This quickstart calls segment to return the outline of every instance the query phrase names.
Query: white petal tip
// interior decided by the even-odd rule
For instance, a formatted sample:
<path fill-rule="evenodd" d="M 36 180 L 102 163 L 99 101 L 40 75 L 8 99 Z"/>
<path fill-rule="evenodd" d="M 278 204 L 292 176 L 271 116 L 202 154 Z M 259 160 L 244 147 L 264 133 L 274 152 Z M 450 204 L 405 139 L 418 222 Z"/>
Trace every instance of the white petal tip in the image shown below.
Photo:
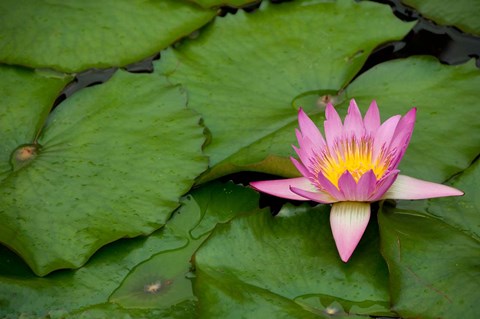
<path fill-rule="evenodd" d="M 368 224 L 370 216 L 370 204 L 362 202 L 341 202 L 333 204 L 330 216 L 331 227 L 336 246 L 342 261 L 347 262 L 350 258 L 358 244 Z"/>

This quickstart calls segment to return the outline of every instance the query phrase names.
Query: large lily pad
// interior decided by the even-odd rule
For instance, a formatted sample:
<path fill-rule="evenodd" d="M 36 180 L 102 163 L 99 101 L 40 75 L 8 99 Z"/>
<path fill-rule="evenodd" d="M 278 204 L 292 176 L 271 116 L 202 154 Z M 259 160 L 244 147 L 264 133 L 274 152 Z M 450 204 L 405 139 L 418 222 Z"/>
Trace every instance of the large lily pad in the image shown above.
<path fill-rule="evenodd" d="M 456 176 L 453 181 L 453 185 L 460 190 L 464 191 L 465 195 L 458 198 L 442 198 L 428 202 L 428 213 L 456 228 L 462 232 L 480 241 L 480 161 L 476 160 L 474 164 L 466 170 L 460 175 Z"/>
<path fill-rule="evenodd" d="M 166 226 L 180 236 L 188 239 L 188 245 L 179 250 L 163 252 L 154 256 L 135 268 L 111 297 L 110 301 L 118 304 L 125 308 L 168 308 L 177 306 L 183 303 L 193 303 L 196 299 L 193 293 L 191 284 L 192 272 L 191 258 L 198 247 L 208 236 L 216 224 L 220 222 L 226 222 L 241 212 L 250 211 L 256 208 L 258 204 L 258 194 L 252 190 L 240 187 L 230 183 L 225 184 L 215 183 L 192 192 L 192 196 L 186 198 L 184 204 L 174 216 L 173 221 Z"/>
<path fill-rule="evenodd" d="M 325 318 L 330 314 L 334 314 L 341 318 L 346 315 L 379 314 L 390 314 L 389 303 L 387 268 L 378 250 L 378 232 L 374 223 L 371 223 L 355 254 L 348 264 L 343 263 L 338 256 L 329 225 L 329 206 L 321 205 L 314 208 L 304 207 L 285 207 L 275 218 L 265 211 L 238 217 L 229 223 L 217 226 L 209 240 L 202 245 L 195 256 L 197 275 L 195 291 L 199 299 L 199 309 L 202 315 L 217 317 L 242 315 L 244 309 L 254 312 L 287 316 L 302 318 L 309 317 L 308 313 L 320 315 Z"/>
<path fill-rule="evenodd" d="M 135 266 L 155 254 L 162 251 L 178 249 L 187 245 L 187 240 L 163 229 L 156 232 L 147 238 L 138 238 L 118 241 L 103 248 L 92 257 L 86 265 L 77 270 L 61 270 L 42 278 L 35 276 L 24 262 L 4 248 L 0 249 L 0 317 L 17 318 L 21 315 L 28 317 L 44 317 L 48 314 L 79 312 L 87 311 L 91 307 L 108 303 L 108 298 Z"/>
<path fill-rule="evenodd" d="M 37 274 L 44 275 L 56 269 L 63 268 L 79 267 L 100 247 L 119 238 L 136 236 L 150 233 L 163 225 L 178 204 L 178 198 L 190 188 L 195 177 L 205 169 L 206 160 L 201 151 L 201 146 L 204 141 L 203 128 L 199 124 L 199 116 L 185 108 L 186 99 L 181 88 L 159 83 L 155 75 L 133 75 L 120 70 L 108 83 L 83 90 L 65 101 L 49 116 L 48 121 L 40 136 L 29 145 L 14 149 L 4 150 L 8 155 L 1 155 L 5 159 L 14 151 L 13 166 L 0 184 L 0 214 L 2 221 L 0 228 L 0 240 L 21 255 Z M 25 128 L 32 123 L 21 117 L 11 119 L 23 139 Z M 36 121 L 45 116 L 44 110 L 38 110 Z M 14 113 L 16 105 L 6 105 L 7 109 Z M 20 86 L 16 95 L 21 96 L 23 91 Z"/>
<path fill-rule="evenodd" d="M 296 1 L 279 5 L 265 4 L 252 14 L 241 12 L 215 21 L 204 30 L 199 38 L 194 41 L 187 41 L 179 48 L 166 51 L 157 65 L 173 83 L 183 83 L 189 91 L 189 106 L 201 113 L 212 134 L 212 140 L 205 150 L 211 158 L 211 164 L 221 171 L 221 165 L 236 165 L 237 170 L 243 169 L 246 165 L 260 162 L 272 154 L 290 154 L 290 145 L 292 141 L 298 105 L 296 101 L 309 93 L 317 96 L 337 91 L 348 83 L 360 69 L 371 51 L 384 42 L 401 39 L 413 25 L 401 22 L 393 16 L 389 7 L 378 3 L 345 1 L 332 2 L 316 1 Z M 281 167 L 275 160 L 255 169 L 267 171 Z M 209 179 L 225 173 L 211 172 Z M 316 106 L 308 111 L 317 113 L 322 111 Z"/>
<path fill-rule="evenodd" d="M 402 0 L 402 2 L 414 8 L 424 16 L 434 21 L 439 24 L 455 26 L 464 31 L 475 34 L 480 35 L 480 21 L 478 17 L 480 16 L 480 2 L 476 0 L 457 0 L 453 6 L 451 1 L 447 0 Z"/>
<path fill-rule="evenodd" d="M 262 0 L 189 0 L 198 4 L 203 7 L 208 8 L 223 6 L 235 7 L 238 8 L 246 6 L 252 4 L 260 2 Z"/>
<path fill-rule="evenodd" d="M 211 20 L 216 14 L 215 10 L 203 9 L 186 1 L 172 0 L 132 2 L 128 0 L 106 1 L 89 0 L 80 2 L 73 0 L 38 1 L 20 0 L 6 0 L 0 2 L 0 11 L 2 15 L 0 23 L 0 61 L 4 63 L 24 65 L 37 68 L 52 68 L 69 72 L 75 72 L 94 67 L 121 66 L 141 60 L 167 47 L 177 40 L 191 33 Z"/>
<path fill-rule="evenodd" d="M 71 79 L 71 77 L 60 74 L 42 72 L 21 68 L 16 68 L 3 65 L 0 65 L 0 95 L 2 98 L 0 110 L 0 179 L 3 179 L 11 169 L 10 159 L 12 150 L 19 145 L 29 143 L 34 140 L 36 135 L 44 124 L 47 116 L 53 105 L 53 102 L 63 88 Z M 29 94 L 24 94 L 25 90 Z"/>
<path fill-rule="evenodd" d="M 34 317 L 57 314 L 63 318 L 111 318 L 123 315 L 170 318 L 193 318 L 195 310 L 194 298 L 191 287 L 191 281 L 185 277 L 189 272 L 191 257 L 196 248 L 212 230 L 216 223 L 227 221 L 237 214 L 254 209 L 258 206 L 258 194 L 252 190 L 229 183 L 213 183 L 196 190 L 184 198 L 182 206 L 169 221 L 165 227 L 146 238 L 138 238 L 118 241 L 103 248 L 83 267 L 77 270 L 61 270 L 42 278 L 35 277 L 26 265 L 17 257 L 5 249 L 0 247 L 0 303 L 0 316 L 16 318 L 20 315 Z M 201 238 L 192 237 L 194 229 L 203 229 Z M 158 291 L 145 289 L 149 285 L 161 283 Z M 178 276 L 175 281 L 168 277 L 168 272 Z M 163 262 L 167 262 L 169 266 L 165 268 Z"/>
<path fill-rule="evenodd" d="M 472 161 L 478 154 L 480 147 L 480 121 L 471 120 L 471 116 L 480 108 L 480 101 L 478 97 L 478 87 L 480 87 L 480 73 L 473 60 L 466 64 L 455 66 L 448 66 L 440 64 L 434 57 L 413 57 L 408 59 L 391 61 L 378 65 L 355 80 L 345 91 L 345 99 L 355 98 L 365 111 L 372 99 L 377 101 L 384 119 L 395 114 L 405 114 L 411 107 L 417 107 L 417 119 L 412 139 L 406 154 L 401 164 L 400 168 L 404 174 L 437 182 L 442 182 L 469 166 Z"/>
<path fill-rule="evenodd" d="M 379 217 L 382 251 L 389 266 L 393 308 L 403 316 L 409 318 L 475 318 L 478 313 L 478 303 L 480 283 L 478 276 L 480 248 L 478 225 L 480 218 L 478 207 L 478 178 L 480 167 L 478 163 L 460 176 L 453 185 L 464 190 L 466 194 L 464 198 L 454 198 L 436 199 L 429 201 L 427 210 L 420 209 L 416 210 L 401 203 L 397 208 L 385 207 Z"/>

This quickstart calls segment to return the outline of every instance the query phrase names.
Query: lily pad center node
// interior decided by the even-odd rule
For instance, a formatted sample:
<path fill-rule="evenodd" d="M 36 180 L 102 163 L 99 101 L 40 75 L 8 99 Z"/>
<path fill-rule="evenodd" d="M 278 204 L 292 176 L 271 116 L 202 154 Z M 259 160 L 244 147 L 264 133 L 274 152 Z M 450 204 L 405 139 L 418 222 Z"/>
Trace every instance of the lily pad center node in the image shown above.
<path fill-rule="evenodd" d="M 37 143 L 32 144 L 25 144 L 20 146 L 13 151 L 11 158 L 11 163 L 13 171 L 17 171 L 26 166 L 30 164 L 38 155 L 41 149 L 41 145 Z"/>

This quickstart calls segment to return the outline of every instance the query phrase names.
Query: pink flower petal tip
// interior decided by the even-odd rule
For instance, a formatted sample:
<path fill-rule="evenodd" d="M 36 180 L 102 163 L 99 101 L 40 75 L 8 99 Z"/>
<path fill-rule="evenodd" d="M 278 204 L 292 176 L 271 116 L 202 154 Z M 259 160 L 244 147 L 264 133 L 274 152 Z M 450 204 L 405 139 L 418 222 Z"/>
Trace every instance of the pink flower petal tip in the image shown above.
<path fill-rule="evenodd" d="M 332 231 L 336 246 L 342 261 L 347 262 L 350 258 L 358 244 L 368 224 L 370 217 L 370 204 L 362 202 L 341 202 L 337 203 L 334 203 L 330 214 L 330 222 Z"/>
<path fill-rule="evenodd" d="M 455 188 L 441 184 L 426 181 L 403 175 L 398 175 L 396 180 L 383 196 L 382 199 L 400 199 L 413 200 L 435 198 L 453 196 L 461 196 L 465 194 L 463 192 Z"/>

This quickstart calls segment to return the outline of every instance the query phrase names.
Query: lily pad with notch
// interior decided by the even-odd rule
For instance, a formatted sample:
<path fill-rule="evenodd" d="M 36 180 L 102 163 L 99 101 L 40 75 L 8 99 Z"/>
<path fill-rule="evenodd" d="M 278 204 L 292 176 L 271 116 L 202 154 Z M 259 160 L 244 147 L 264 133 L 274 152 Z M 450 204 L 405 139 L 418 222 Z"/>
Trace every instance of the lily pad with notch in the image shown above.
<path fill-rule="evenodd" d="M 0 213 L 2 220 L 0 227 L 0 241 L 18 253 L 30 266 L 36 274 L 43 275 L 60 268 L 77 268 L 84 264 L 93 253 L 104 245 L 123 237 L 131 237 L 148 234 L 163 226 L 179 203 L 180 196 L 189 190 L 195 179 L 206 167 L 207 161 L 201 150 L 204 138 L 199 116 L 187 108 L 185 93 L 181 87 L 162 82 L 158 75 L 134 74 L 119 70 L 108 83 L 82 90 L 59 105 L 48 117 L 42 130 L 28 136 L 33 140 L 14 154 L 14 158 L 24 161 L 3 173 L 4 177 L 0 184 Z M 35 116 L 23 117 L 14 110 L 19 107 L 12 103 L 5 106 L 12 113 L 9 117 L 15 127 L 6 135 L 13 137 L 18 132 L 23 145 L 26 128 L 32 133 L 46 117 L 45 110 L 31 110 Z M 16 148 L 3 149 L 1 157 L 6 160 Z M 19 87 L 16 94 L 21 102 L 23 89 Z M 10 146 L 16 142 L 17 138 L 11 138 Z M 2 162 L 2 167 L 9 165 Z"/>

